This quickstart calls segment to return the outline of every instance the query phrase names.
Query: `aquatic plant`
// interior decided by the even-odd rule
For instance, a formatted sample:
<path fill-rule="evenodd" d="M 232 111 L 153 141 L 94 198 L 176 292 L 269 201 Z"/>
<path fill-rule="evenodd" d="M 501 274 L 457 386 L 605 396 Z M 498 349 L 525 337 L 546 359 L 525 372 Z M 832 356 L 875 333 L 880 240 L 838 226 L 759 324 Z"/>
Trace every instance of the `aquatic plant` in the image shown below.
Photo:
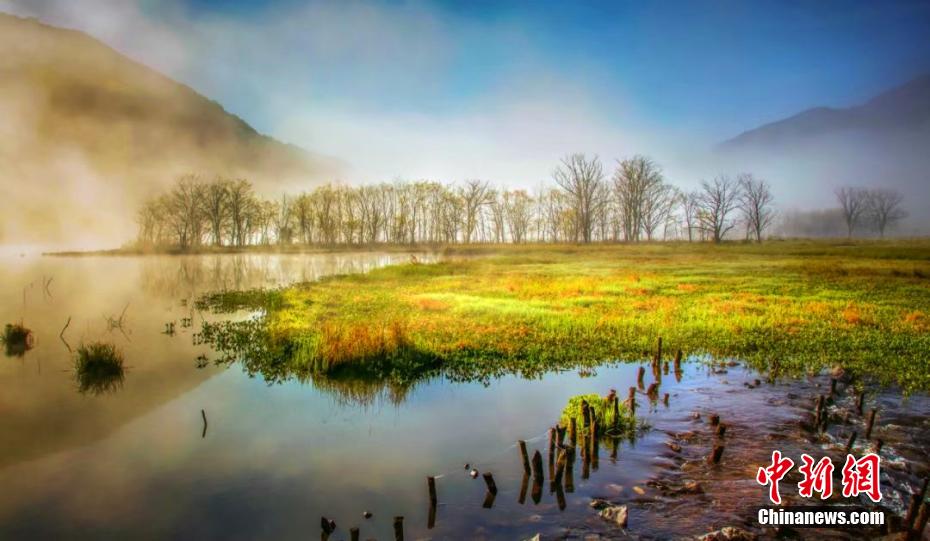
<path fill-rule="evenodd" d="M 5 355 L 12 357 L 21 357 L 29 350 L 33 348 L 34 338 L 32 331 L 21 324 L 12 323 L 14 324 L 6 324 L 3 333 L 2 338 L 5 348 Z"/>
<path fill-rule="evenodd" d="M 114 391 L 121 387 L 124 379 L 124 360 L 123 355 L 114 344 L 98 342 L 87 344 L 82 344 L 77 348 L 75 363 L 75 376 L 80 392 L 96 395 Z"/>
<path fill-rule="evenodd" d="M 635 419 L 626 405 L 621 402 L 617 402 L 617 410 L 619 417 L 615 417 L 614 408 L 615 393 L 611 393 L 607 396 L 601 396 L 597 394 L 591 393 L 571 397 L 562 412 L 559 423 L 563 427 L 570 425 L 570 419 L 574 418 L 579 431 L 585 424 L 583 402 L 594 410 L 601 433 L 610 432 L 615 425 L 615 419 L 617 419 L 616 427 L 618 431 L 617 435 L 634 430 L 636 426 Z"/>

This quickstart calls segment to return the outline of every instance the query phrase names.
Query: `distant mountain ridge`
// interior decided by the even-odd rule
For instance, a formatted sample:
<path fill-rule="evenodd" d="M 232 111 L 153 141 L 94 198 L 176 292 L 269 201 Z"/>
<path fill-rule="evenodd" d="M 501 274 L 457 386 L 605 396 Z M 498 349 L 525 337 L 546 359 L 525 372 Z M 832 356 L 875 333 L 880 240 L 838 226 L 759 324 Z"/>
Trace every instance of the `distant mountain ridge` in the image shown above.
<path fill-rule="evenodd" d="M 343 167 L 341 162 L 262 135 L 240 118 L 224 110 L 222 106 L 158 72 L 132 60 L 86 34 L 0 13 L 0 112 L 0 192 L 0 242 L 61 242 L 130 225 L 139 200 L 161 190 L 180 174 L 221 175 L 248 178 L 264 191 L 275 192 L 296 184 L 307 185 L 336 179 Z M 52 213 L 46 203 L 52 195 L 58 204 L 75 203 Z M 92 203 L 96 212 L 86 213 L 81 209 Z M 125 231 L 111 237 L 126 240 Z"/>
<path fill-rule="evenodd" d="M 745 132 L 720 144 L 718 150 L 726 151 L 754 147 L 777 145 L 781 146 L 802 143 L 804 139 L 843 133 L 853 133 L 883 136 L 930 130 L 930 74 L 926 74 L 912 80 L 905 84 L 887 91 L 861 105 L 848 108 L 815 107 L 779 121 L 773 122 Z"/>

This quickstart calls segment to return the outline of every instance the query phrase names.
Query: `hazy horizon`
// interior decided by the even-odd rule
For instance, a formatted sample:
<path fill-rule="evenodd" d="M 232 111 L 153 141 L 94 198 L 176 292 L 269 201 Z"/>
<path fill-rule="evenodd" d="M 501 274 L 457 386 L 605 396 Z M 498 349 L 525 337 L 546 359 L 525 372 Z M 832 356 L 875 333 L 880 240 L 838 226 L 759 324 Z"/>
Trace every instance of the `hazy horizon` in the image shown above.
<path fill-rule="evenodd" d="M 748 130 L 817 106 L 852 107 L 930 70 L 930 5 L 918 2 L 874 3 L 833 2 L 813 4 L 714 2 L 675 2 L 658 5 L 583 3 L 470 3 L 468 10 L 452 2 L 365 1 L 338 3 L 284 1 L 236 2 L 173 0 L 164 2 L 95 0 L 77 6 L 65 0 L 0 0 L 0 11 L 87 33 L 131 58 L 189 86 L 268 135 L 344 162 L 348 166 L 338 180 L 353 184 L 422 178 L 454 183 L 479 177 L 497 186 L 532 188 L 551 181 L 551 171 L 562 156 L 576 151 L 599 155 L 609 170 L 616 159 L 644 153 L 659 162 L 669 181 L 688 190 L 716 174 L 749 170 L 771 181 L 780 208 L 833 207 L 832 190 L 839 185 L 869 182 L 844 172 L 800 170 L 773 157 L 748 163 L 721 159 L 710 151 L 715 145 Z M 926 200 L 927 186 L 911 179 L 905 185 Z M 828 176 L 812 187 L 811 175 Z"/>

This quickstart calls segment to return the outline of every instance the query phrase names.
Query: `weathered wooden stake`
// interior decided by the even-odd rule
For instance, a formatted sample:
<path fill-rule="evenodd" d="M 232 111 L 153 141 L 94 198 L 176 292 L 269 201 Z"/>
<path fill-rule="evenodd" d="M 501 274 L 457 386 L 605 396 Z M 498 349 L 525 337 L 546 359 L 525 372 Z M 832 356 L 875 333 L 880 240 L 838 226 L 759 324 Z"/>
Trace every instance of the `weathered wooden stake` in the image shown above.
<path fill-rule="evenodd" d="M 659 384 L 655 382 L 651 384 L 650 385 L 647 391 L 647 395 L 654 400 L 657 397 Z"/>
<path fill-rule="evenodd" d="M 360 532 L 358 527 L 352 527 L 354 528 L 350 528 L 350 537 L 351 541 L 359 541 L 359 534 Z"/>
<path fill-rule="evenodd" d="M 644 385 L 645 368 L 641 365 L 638 370 L 638 384 L 641 389 Z"/>
<path fill-rule="evenodd" d="M 582 416 L 583 428 L 587 429 L 589 425 L 589 412 L 590 408 L 588 404 L 585 400 L 582 400 L 581 408 L 582 412 Z"/>
<path fill-rule="evenodd" d="M 549 433 L 548 461 L 549 473 L 549 477 L 551 481 L 554 475 L 555 447 L 556 449 L 557 430 L 554 428 L 550 428 Z"/>
<path fill-rule="evenodd" d="M 856 404 L 857 411 L 861 416 L 863 412 L 864 397 L 865 393 L 864 390 L 858 393 Z"/>
<path fill-rule="evenodd" d="M 674 371 L 676 372 L 680 372 L 681 370 L 682 351 L 680 350 L 681 349 L 677 350 L 676 355 L 674 361 Z"/>
<path fill-rule="evenodd" d="M 726 424 L 721 423 L 717 425 L 716 434 L 718 438 L 724 438 L 727 427 L 728 426 Z"/>
<path fill-rule="evenodd" d="M 616 432 L 619 428 L 619 421 L 620 417 L 619 406 L 619 398 L 616 396 L 614 396 L 613 405 L 613 428 Z"/>
<path fill-rule="evenodd" d="M 837 383 L 837 379 L 835 378 L 831 378 L 830 389 L 830 396 L 834 396 L 838 393 L 836 391 Z"/>
<path fill-rule="evenodd" d="M 569 421 L 570 423 L 569 428 L 570 442 L 573 447 L 577 445 L 577 427 L 576 418 L 572 417 Z"/>
<path fill-rule="evenodd" d="M 661 360 L 662 356 L 662 338 L 658 337 L 657 343 L 657 347 L 656 360 L 657 362 Z"/>
<path fill-rule="evenodd" d="M 635 396 L 636 388 L 631 386 L 629 389 L 629 396 L 628 400 L 631 414 L 635 415 L 636 403 Z"/>
<path fill-rule="evenodd" d="M 669 397 L 670 397 L 669 393 L 664 393 L 663 400 L 664 406 L 667 407 L 669 406 Z"/>
<path fill-rule="evenodd" d="M 707 458 L 708 463 L 714 464 L 718 464 L 720 462 L 724 449 L 724 445 L 715 445 L 712 451 Z"/>
<path fill-rule="evenodd" d="M 877 411 L 874 407 L 870 412 L 867 423 L 864 437 L 867 441 L 870 437 Z"/>
<path fill-rule="evenodd" d="M 487 486 L 488 491 L 493 494 L 497 495 L 497 489 L 496 484 L 491 473 L 486 471 L 483 475 L 484 480 Z"/>
<path fill-rule="evenodd" d="M 857 432 L 853 431 L 848 439 L 848 440 L 845 447 L 844 454 L 848 454 L 851 451 L 854 444 L 857 436 Z"/>
<path fill-rule="evenodd" d="M 543 478 L 543 474 L 542 457 L 538 450 L 536 450 L 533 456 L 532 461 L 532 467 L 534 480 L 538 480 L 541 484 Z"/>
<path fill-rule="evenodd" d="M 917 517 L 922 501 L 918 493 L 915 493 L 910 496 L 909 503 L 902 526 L 904 531 L 909 531 L 914 528 Z"/>
<path fill-rule="evenodd" d="M 820 426 L 822 416 L 823 408 L 823 396 L 819 395 L 816 402 L 815 411 L 814 427 L 815 429 Z"/>
<path fill-rule="evenodd" d="M 436 488 L 435 477 L 429 475 L 428 480 L 428 484 L 429 496 L 431 505 L 435 506 L 437 502 L 437 493 Z"/>
<path fill-rule="evenodd" d="M 883 446 L 884 442 L 881 438 L 877 438 L 873 443 L 873 452 L 877 455 L 879 455 Z"/>
<path fill-rule="evenodd" d="M 928 522 L 928 517 L 930 517 L 930 509 L 927 502 L 924 502 L 921 506 L 916 521 L 916 525 L 913 531 L 915 539 L 922 539 L 922 534 Z"/>
<path fill-rule="evenodd" d="M 565 474 L 565 488 L 566 492 L 573 493 L 574 491 L 573 474 L 573 470 L 575 459 L 575 447 L 571 447 L 566 450 L 567 460 Z"/>
<path fill-rule="evenodd" d="M 521 483 L 521 490 L 518 499 L 518 503 L 522 505 L 525 503 L 526 493 L 528 488 L 529 482 L 529 475 L 524 473 Z"/>
<path fill-rule="evenodd" d="M 394 536 L 395 541 L 403 541 L 404 539 L 403 523 L 404 517 L 402 516 L 395 516 L 393 524 Z"/>
<path fill-rule="evenodd" d="M 711 426 L 715 426 L 719 425 L 720 421 L 720 416 L 717 414 L 711 414 L 709 417 L 709 422 Z"/>
<path fill-rule="evenodd" d="M 556 485 L 561 485 L 562 480 L 567 463 L 567 451 L 563 449 L 560 451 L 556 469 L 555 475 L 553 480 Z"/>
<path fill-rule="evenodd" d="M 523 440 L 519 440 L 518 444 L 524 468 L 525 474 L 530 475 L 531 471 L 529 459 L 527 451 L 526 442 Z"/>

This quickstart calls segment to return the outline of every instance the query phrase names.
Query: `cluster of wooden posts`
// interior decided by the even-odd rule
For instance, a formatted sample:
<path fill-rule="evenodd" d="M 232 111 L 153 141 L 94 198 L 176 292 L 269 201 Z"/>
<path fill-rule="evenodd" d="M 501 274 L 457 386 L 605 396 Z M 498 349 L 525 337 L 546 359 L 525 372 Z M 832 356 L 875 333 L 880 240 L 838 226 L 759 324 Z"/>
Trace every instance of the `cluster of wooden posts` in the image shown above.
<path fill-rule="evenodd" d="M 930 482 L 930 476 L 924 480 L 920 489 L 911 494 L 905 516 L 900 526 L 902 532 L 906 532 L 909 539 L 919 539 L 930 518 L 930 507 L 925 500 Z M 813 420 L 810 426 L 810 430 L 825 432 L 833 420 L 828 409 L 829 405 L 839 393 L 837 386 L 839 381 L 835 378 L 831 378 L 829 394 L 819 394 L 815 400 L 813 412 Z M 880 437 L 871 440 L 872 432 L 878 412 L 878 408 L 871 408 L 865 418 L 865 427 L 863 436 L 865 441 L 871 441 L 871 451 L 880 456 L 884 443 Z M 855 411 L 860 417 L 865 415 L 864 406 L 865 392 L 860 390 L 856 396 Z M 859 434 L 854 430 L 849 435 L 844 448 L 844 454 L 850 454 Z M 848 421 L 849 413 L 848 409 L 841 418 L 843 422 Z"/>

